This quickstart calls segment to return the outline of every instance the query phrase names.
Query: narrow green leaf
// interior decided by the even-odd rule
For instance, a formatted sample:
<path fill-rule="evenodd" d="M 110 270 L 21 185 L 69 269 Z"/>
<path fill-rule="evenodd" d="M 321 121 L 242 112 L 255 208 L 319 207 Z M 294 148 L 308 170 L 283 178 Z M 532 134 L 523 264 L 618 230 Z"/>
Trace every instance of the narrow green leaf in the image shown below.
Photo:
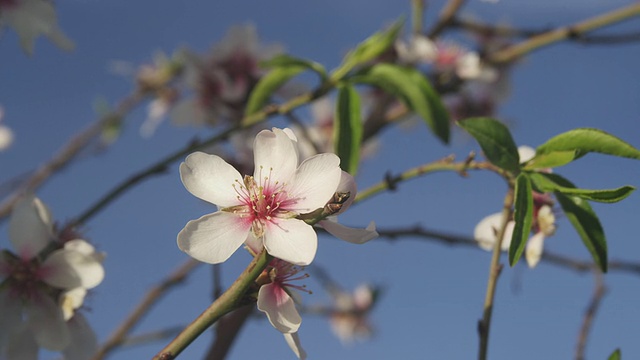
<path fill-rule="evenodd" d="M 538 154 L 532 159 L 528 161 L 524 167 L 525 170 L 541 169 L 546 168 L 552 168 L 562 166 L 571 162 L 576 159 L 576 151 L 553 151 L 553 152 Z"/>
<path fill-rule="evenodd" d="M 289 67 L 302 67 L 308 70 L 313 71 L 319 75 L 323 81 L 328 80 L 328 75 L 326 70 L 322 64 L 312 61 L 295 57 L 285 54 L 277 55 L 270 59 L 262 62 L 260 64 L 261 67 L 270 69 L 274 68 Z"/>
<path fill-rule="evenodd" d="M 485 155 L 490 162 L 499 167 L 508 171 L 519 172 L 520 163 L 517 147 L 507 127 L 499 121 L 489 118 L 471 118 L 457 122 L 459 125 L 477 140 Z"/>
<path fill-rule="evenodd" d="M 636 188 L 628 185 L 613 189 L 596 190 L 575 188 L 569 181 L 557 174 L 531 173 L 530 177 L 536 189 L 541 192 L 559 192 L 564 194 L 577 196 L 583 199 L 593 201 L 605 203 L 613 203 L 621 201 L 630 195 Z"/>
<path fill-rule="evenodd" d="M 552 138 L 537 148 L 537 153 L 542 154 L 560 151 L 575 151 L 577 155 L 576 159 L 589 152 L 593 152 L 635 159 L 640 159 L 640 151 L 622 140 L 599 129 L 585 128 L 579 128 L 558 135 Z"/>
<path fill-rule="evenodd" d="M 597 216 L 587 201 L 577 196 L 571 195 L 566 195 L 557 191 L 555 194 L 565 214 L 576 230 L 595 261 L 603 272 L 607 272 L 607 246 L 604 231 Z"/>
<path fill-rule="evenodd" d="M 334 142 L 336 154 L 341 158 L 341 168 L 345 171 L 355 176 L 359 163 L 362 135 L 363 128 L 362 127 L 360 97 L 358 93 L 351 84 L 345 84 L 339 88 L 336 108 L 334 130 Z"/>
<path fill-rule="evenodd" d="M 515 224 L 512 236 L 512 239 L 509 250 L 509 258 L 510 266 L 514 266 L 519 260 L 523 252 L 531 230 L 533 218 L 533 201 L 531 181 L 526 173 L 520 173 L 516 180 L 515 194 L 514 211 L 514 218 Z"/>
<path fill-rule="evenodd" d="M 261 110 L 275 91 L 279 89 L 283 84 L 300 73 L 305 70 L 305 66 L 291 66 L 287 67 L 278 67 L 272 70 L 261 78 L 252 91 L 249 97 L 245 111 L 245 115 L 251 115 Z"/>
<path fill-rule="evenodd" d="M 608 360 L 621 360 L 621 351 L 618 347 L 609 357 Z"/>
<path fill-rule="evenodd" d="M 395 41 L 401 28 L 404 23 L 404 19 L 402 18 L 395 22 L 392 26 L 385 30 L 374 34 L 359 44 L 345 56 L 342 63 L 337 69 L 333 71 L 331 78 L 334 80 L 339 80 L 355 67 L 375 59 L 390 47 Z"/>
<path fill-rule="evenodd" d="M 384 63 L 380 63 L 364 70 L 351 78 L 352 82 L 368 84 L 379 87 L 391 94 L 398 96 L 410 109 L 414 111 L 426 121 L 435 135 L 445 143 L 448 143 L 449 137 L 449 121 L 443 106 L 437 95 L 426 81 L 423 76 L 417 76 L 410 70 L 396 65 Z"/>

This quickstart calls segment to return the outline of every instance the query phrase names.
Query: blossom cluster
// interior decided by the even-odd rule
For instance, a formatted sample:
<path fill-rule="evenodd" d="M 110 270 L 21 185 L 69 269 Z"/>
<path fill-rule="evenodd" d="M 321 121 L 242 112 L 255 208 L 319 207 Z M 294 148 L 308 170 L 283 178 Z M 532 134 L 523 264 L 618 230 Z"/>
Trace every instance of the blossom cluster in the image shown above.
<path fill-rule="evenodd" d="M 3 250 L 0 254 L 0 358 L 17 359 L 37 359 L 39 348 L 55 351 L 61 351 L 67 360 L 85 360 L 93 354 L 97 347 L 96 337 L 80 311 L 87 291 L 99 285 L 104 277 L 103 254 L 96 252 L 93 246 L 83 239 L 68 236 L 71 232 L 55 233 L 50 211 L 40 200 L 32 195 L 26 195 L 14 206 L 9 225 L 9 239 L 15 251 Z"/>
<path fill-rule="evenodd" d="M 255 255 L 264 249 L 274 258 L 264 273 L 257 299 L 259 309 L 265 312 L 275 328 L 284 333 L 288 343 L 299 357 L 304 358 L 304 352 L 299 345 L 297 333 L 301 320 L 291 296 L 293 290 L 302 288 L 291 283 L 302 278 L 297 275 L 301 266 L 309 265 L 314 259 L 317 248 L 317 234 L 310 223 L 316 222 L 328 232 L 351 243 L 362 244 L 378 236 L 373 222 L 365 229 L 355 229 L 339 224 L 335 217 L 346 210 L 354 201 L 357 189 L 353 177 L 340 169 L 338 156 L 328 153 L 314 155 L 300 162 L 297 138 L 290 129 L 272 129 L 259 132 L 254 141 L 254 175 L 242 177 L 236 169 L 218 156 L 197 152 L 189 155 L 180 167 L 180 176 L 187 190 L 197 197 L 217 206 L 218 211 L 189 222 L 178 235 L 177 242 L 180 249 L 198 260 L 214 264 L 224 262 L 243 244 Z"/>

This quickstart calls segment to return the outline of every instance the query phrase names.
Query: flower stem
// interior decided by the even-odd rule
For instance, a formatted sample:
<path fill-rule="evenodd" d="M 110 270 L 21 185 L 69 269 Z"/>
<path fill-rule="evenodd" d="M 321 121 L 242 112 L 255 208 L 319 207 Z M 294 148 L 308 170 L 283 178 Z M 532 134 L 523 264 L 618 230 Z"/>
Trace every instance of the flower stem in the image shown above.
<path fill-rule="evenodd" d="M 273 258 L 263 249 L 252 261 L 226 292 L 217 299 L 197 318 L 190 324 L 173 340 L 152 359 L 157 360 L 167 360 L 174 359 L 192 342 L 208 328 L 223 316 L 242 305 L 242 301 L 248 289 L 267 266 Z"/>
<path fill-rule="evenodd" d="M 514 192 L 513 187 L 510 187 L 504 200 L 501 225 L 497 234 L 497 240 L 495 243 L 490 266 L 482 320 L 478 322 L 478 329 L 480 340 L 478 360 L 487 360 L 487 354 L 491 319 L 497 283 L 502 267 L 500 260 L 502 242 L 506 229 L 507 225 L 512 215 L 512 206 L 514 198 Z"/>

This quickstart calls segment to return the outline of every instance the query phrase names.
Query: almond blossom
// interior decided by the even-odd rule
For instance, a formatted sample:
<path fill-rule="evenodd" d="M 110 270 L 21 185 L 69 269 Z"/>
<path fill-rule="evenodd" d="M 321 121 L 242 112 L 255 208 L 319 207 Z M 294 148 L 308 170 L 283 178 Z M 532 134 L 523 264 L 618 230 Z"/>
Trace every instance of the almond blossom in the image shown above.
<path fill-rule="evenodd" d="M 357 339 L 362 339 L 370 337 L 373 332 L 373 329 L 367 318 L 369 313 L 375 304 L 378 289 L 366 284 L 362 284 L 355 289 L 353 293 L 346 292 L 341 290 L 334 291 L 333 295 L 335 303 L 335 308 L 330 317 L 330 324 L 333 331 L 343 344 L 350 343 Z"/>
<path fill-rule="evenodd" d="M 178 235 L 177 241 L 180 249 L 198 260 L 212 264 L 224 262 L 241 246 L 250 235 L 259 240 L 270 255 L 297 265 L 307 265 L 314 259 L 317 247 L 317 235 L 312 227 L 297 217 L 322 209 L 335 193 L 341 178 L 339 159 L 335 154 L 319 154 L 309 158 L 299 164 L 296 139 L 291 130 L 273 128 L 272 132 L 264 129 L 257 135 L 254 142 L 254 175 L 242 177 L 239 172 L 220 157 L 199 152 L 189 155 L 180 167 L 181 179 L 187 190 L 200 199 L 217 205 L 218 211 L 189 222 Z"/>
<path fill-rule="evenodd" d="M 52 1 L 46 0 L 0 0 L 0 27 L 6 24 L 15 30 L 19 37 L 21 45 L 24 51 L 30 55 L 33 53 L 35 40 L 38 36 L 43 35 L 49 38 L 57 47 L 66 50 L 71 50 L 74 46 L 73 42 L 64 35 L 57 25 L 57 18 Z"/>
<path fill-rule="evenodd" d="M 101 264 L 102 256 L 88 251 L 94 248 L 83 240 L 78 239 L 68 242 L 63 247 L 53 240 L 55 236 L 50 212 L 40 200 L 31 195 L 23 198 L 14 207 L 9 224 L 9 239 L 16 253 L 5 250 L 0 254 L 0 353 L 11 359 L 36 359 L 39 347 L 55 351 L 63 351 L 68 359 L 86 359 L 94 349 L 86 347 L 91 344 L 85 341 L 92 333 L 84 318 L 75 310 L 81 306 L 82 300 L 76 296 L 98 285 L 104 277 L 104 270 Z M 65 296 L 77 297 L 69 302 Z M 68 293 L 74 289 L 78 289 L 75 294 Z M 77 342 L 82 337 L 82 343 Z"/>
<path fill-rule="evenodd" d="M 12 144 L 13 140 L 14 137 L 13 132 L 9 127 L 5 126 L 0 123 L 0 151 L 2 151 L 6 149 Z M 2 121 L 4 114 L 3 108 L 0 105 L 0 122 Z"/>

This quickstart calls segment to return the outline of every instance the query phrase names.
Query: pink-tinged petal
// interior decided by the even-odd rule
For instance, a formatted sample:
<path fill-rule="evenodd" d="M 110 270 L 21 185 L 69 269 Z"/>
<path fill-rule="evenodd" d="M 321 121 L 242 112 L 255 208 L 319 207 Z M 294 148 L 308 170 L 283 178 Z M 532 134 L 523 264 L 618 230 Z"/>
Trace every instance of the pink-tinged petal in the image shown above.
<path fill-rule="evenodd" d="M 313 261 L 317 248 L 317 235 L 312 227 L 301 220 L 295 219 L 275 219 L 269 223 L 264 236 L 264 245 L 268 253 L 275 257 L 296 265 L 308 265 Z"/>
<path fill-rule="evenodd" d="M 288 188 L 289 197 L 298 199 L 293 209 L 299 213 L 308 213 L 320 208 L 324 207 L 336 191 L 341 178 L 342 171 L 339 166 L 340 162 L 339 158 L 334 154 L 319 154 L 305 160 L 296 171 L 295 176 Z"/>
<path fill-rule="evenodd" d="M 348 173 L 342 170 L 340 181 L 337 188 L 336 192 L 343 193 L 349 193 L 349 198 L 343 203 L 341 208 L 335 215 L 341 214 L 349 208 L 355 199 L 357 194 L 357 185 L 354 178 Z"/>
<path fill-rule="evenodd" d="M 177 239 L 178 247 L 183 251 L 192 257 L 200 261 L 213 264 L 221 263 L 227 260 L 240 246 L 247 238 L 251 225 L 251 221 L 246 221 L 236 214 L 219 211 L 218 212 L 204 216 L 196 220 L 190 221 L 178 235 Z"/>
<path fill-rule="evenodd" d="M 18 327 L 11 337 L 6 347 L 6 359 L 18 360 L 38 360 L 38 353 L 39 349 L 33 333 L 30 330 L 25 324 L 19 324 Z M 3 356 L 2 359 L 5 359 Z"/>
<path fill-rule="evenodd" d="M 199 152 L 194 152 L 188 156 L 180 166 L 180 177 L 186 189 L 195 196 L 201 199 L 216 205 L 221 208 L 239 205 L 242 203 L 238 200 L 238 193 L 234 190 L 234 186 L 238 187 L 243 184 L 243 179 L 239 172 L 220 157 Z"/>
<path fill-rule="evenodd" d="M 260 287 L 258 294 L 257 307 L 260 311 L 265 312 L 272 326 L 282 333 L 291 333 L 297 331 L 301 323 L 301 318 L 296 308 L 293 300 L 281 286 L 275 283 L 271 283 Z"/>
<path fill-rule="evenodd" d="M 338 223 L 337 221 L 332 221 L 329 219 L 318 222 L 329 233 L 338 238 L 354 244 L 362 244 L 371 240 L 379 236 L 379 235 L 375 229 L 375 223 L 371 222 L 365 229 L 351 228 Z"/>
<path fill-rule="evenodd" d="M 12 244 L 22 258 L 30 259 L 36 255 L 49 244 L 52 236 L 52 224 L 50 212 L 46 207 L 39 199 L 32 195 L 27 195 L 20 200 L 13 208 L 9 226 L 9 237 Z"/>
<path fill-rule="evenodd" d="M 307 356 L 306 351 L 302 348 L 299 337 L 296 331 L 293 333 L 283 333 L 285 340 L 291 349 L 299 359 L 304 360 L 305 360 Z"/>
<path fill-rule="evenodd" d="M 98 285 L 104 278 L 104 269 L 101 263 L 92 256 L 73 250 L 62 249 L 53 252 L 43 263 L 41 267 L 43 281 L 52 286 L 63 289 L 72 289 L 78 287 L 90 289 Z"/>
<path fill-rule="evenodd" d="M 55 351 L 60 351 L 70 344 L 70 338 L 69 329 L 63 317 L 63 313 L 59 306 L 47 295 L 42 294 L 26 305 L 26 309 L 28 317 L 28 325 L 35 337 L 37 344 L 44 348 Z"/>
<path fill-rule="evenodd" d="M 8 291 L 4 291 L 0 290 L 0 354 L 8 340 L 10 335 L 18 329 L 22 321 L 22 305 L 20 299 L 10 295 Z"/>
<path fill-rule="evenodd" d="M 260 253 L 264 247 L 262 238 L 258 238 L 250 231 L 245 241 L 246 246 L 254 255 Z"/>
<path fill-rule="evenodd" d="M 289 183 L 291 178 L 294 174 L 298 165 L 298 157 L 295 142 L 291 140 L 285 132 L 273 127 L 273 131 L 263 130 L 257 134 L 254 143 L 254 162 L 255 166 L 254 175 L 255 179 L 263 179 L 268 176 L 271 184 L 280 183 Z"/>
<path fill-rule="evenodd" d="M 529 239 L 526 250 L 525 255 L 529 268 L 533 268 L 537 265 L 541 258 L 543 253 L 543 249 L 545 237 L 544 233 L 540 232 L 537 233 Z"/>
<path fill-rule="evenodd" d="M 90 359 L 97 350 L 98 346 L 97 338 L 87 321 L 82 314 L 77 313 L 68 322 L 71 340 L 69 345 L 63 350 L 64 358 L 66 360 L 83 360 Z"/>
<path fill-rule="evenodd" d="M 482 249 L 489 251 L 491 251 L 497 239 L 497 234 L 501 225 L 502 213 L 497 213 L 488 216 L 481 220 L 476 226 L 474 230 L 474 238 Z M 505 251 L 509 249 L 515 224 L 512 220 L 507 225 L 501 246 L 501 250 Z"/>

